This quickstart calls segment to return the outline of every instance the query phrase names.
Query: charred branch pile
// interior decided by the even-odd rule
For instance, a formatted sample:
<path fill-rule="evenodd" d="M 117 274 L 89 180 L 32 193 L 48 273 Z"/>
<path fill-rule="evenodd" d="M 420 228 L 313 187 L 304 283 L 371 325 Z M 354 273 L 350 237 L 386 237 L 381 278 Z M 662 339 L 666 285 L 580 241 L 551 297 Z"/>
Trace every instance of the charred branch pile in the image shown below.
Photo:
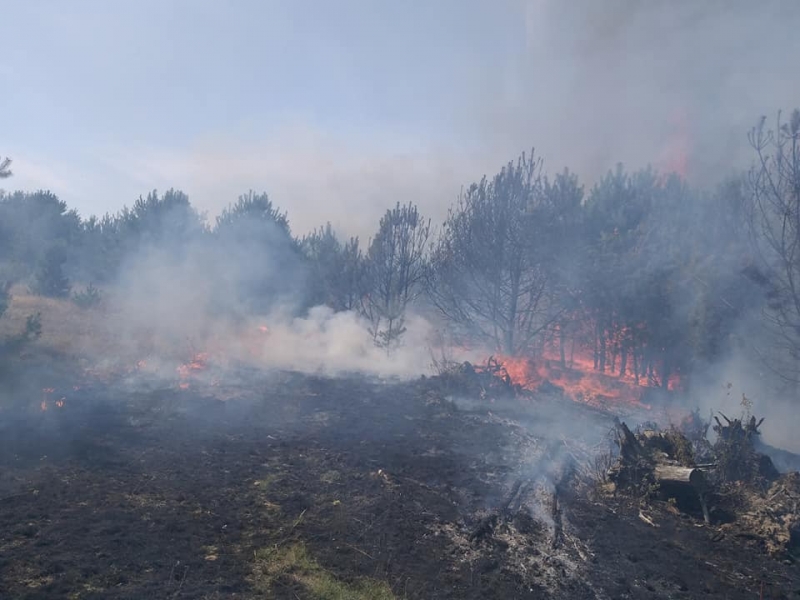
<path fill-rule="evenodd" d="M 509 374 L 503 365 L 492 356 L 484 365 L 476 366 L 469 362 L 453 363 L 439 368 L 439 374 L 435 378 L 445 389 L 446 393 L 459 393 L 471 397 L 483 399 L 498 398 L 514 396 L 521 391 L 520 386 L 513 383 Z"/>
<path fill-rule="evenodd" d="M 738 509 L 735 522 L 723 525 L 722 529 L 734 535 L 741 535 L 741 531 L 756 539 L 761 547 L 772 555 L 800 558 L 800 473 L 794 472 L 779 477 L 765 491 L 735 484 L 731 486 L 731 497 L 737 499 Z"/>
<path fill-rule="evenodd" d="M 721 413 L 724 423 L 717 416 L 713 417 L 716 423 L 713 428 L 718 437 L 713 449 L 718 461 L 718 467 L 717 471 L 721 479 L 726 482 L 741 481 L 754 483 L 758 482 L 764 485 L 777 478 L 779 474 L 769 457 L 756 451 L 756 441 L 760 433 L 759 429 L 765 419 L 758 420 L 753 416 L 746 418 L 732 420 Z"/>
<path fill-rule="evenodd" d="M 659 431 L 650 428 L 635 435 L 624 422 L 616 421 L 617 444 L 620 452 L 618 462 L 609 469 L 608 477 L 617 490 L 638 495 L 644 500 L 656 498 L 672 500 L 690 512 L 699 508 L 706 522 L 711 522 L 706 498 L 710 487 L 707 470 L 710 465 L 697 465 L 691 442 L 677 430 Z"/>
<path fill-rule="evenodd" d="M 791 555 L 800 551 L 800 473 L 780 475 L 769 457 L 757 451 L 755 444 L 762 421 L 753 417 L 730 419 L 720 413 L 721 418 L 714 417 L 717 441 L 712 445 L 705 440 L 706 427 L 694 416 L 686 422 L 686 430 L 673 427 L 665 431 L 654 428 L 633 432 L 624 422 L 616 421 L 616 442 L 619 449 L 617 460 L 606 473 L 615 493 L 639 499 L 640 505 L 654 507 L 663 501 L 671 510 L 702 519 L 708 524 L 752 540 L 771 554 Z"/>

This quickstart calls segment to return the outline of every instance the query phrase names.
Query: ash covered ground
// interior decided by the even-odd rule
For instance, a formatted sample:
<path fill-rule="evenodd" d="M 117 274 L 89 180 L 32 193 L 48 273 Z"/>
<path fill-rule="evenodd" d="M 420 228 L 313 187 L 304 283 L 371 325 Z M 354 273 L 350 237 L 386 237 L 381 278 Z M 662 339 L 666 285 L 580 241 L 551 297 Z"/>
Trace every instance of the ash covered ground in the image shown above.
<path fill-rule="evenodd" d="M 28 411 L 5 412 L 0 434 L 0 598 L 454 598 L 791 598 L 800 596 L 800 574 L 790 558 L 770 556 L 755 539 L 656 504 L 647 507 L 647 523 L 638 500 L 599 494 L 595 480 L 614 428 L 611 415 L 554 395 L 521 392 L 501 383 L 480 392 L 439 377 L 397 382 L 358 377 L 331 378 L 284 372 L 252 371 L 228 378 L 237 385 L 144 386 L 142 381 L 92 380 L 59 372 L 61 387 L 45 393 L 63 404 L 41 411 L 36 397 Z"/>

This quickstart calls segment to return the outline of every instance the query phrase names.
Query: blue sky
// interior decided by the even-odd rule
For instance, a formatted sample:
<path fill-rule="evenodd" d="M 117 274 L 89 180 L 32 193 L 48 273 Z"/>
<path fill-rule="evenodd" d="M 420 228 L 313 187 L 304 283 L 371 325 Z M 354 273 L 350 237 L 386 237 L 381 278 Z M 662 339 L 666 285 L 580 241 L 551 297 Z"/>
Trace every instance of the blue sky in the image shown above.
<path fill-rule="evenodd" d="M 300 115 L 337 132 L 391 125 L 404 129 L 437 129 L 471 75 L 464 65 L 497 64 L 524 45 L 524 22 L 510 10 L 465 10 L 463 1 L 420 3 L 412 10 L 402 10 L 399 3 L 363 2 L 177 1 L 109 2 L 80 0 L 68 3 L 33 0 L 4 10 L 4 81 L 9 109 L 37 118 L 35 126 L 25 120 L 12 120 L 7 134 L 39 143 L 49 140 L 55 132 L 71 135 L 81 132 L 106 143 L 125 140 L 166 144 L 185 143 L 214 131 L 242 134 L 257 133 L 283 118 Z"/>
<path fill-rule="evenodd" d="M 154 187 L 181 186 L 213 213 L 251 187 L 282 189 L 292 183 L 270 182 L 269 173 L 289 162 L 302 162 L 305 145 L 310 151 L 310 164 L 290 166 L 299 172 L 317 168 L 317 160 L 351 162 L 379 153 L 390 159 L 432 152 L 431 146 L 463 146 L 471 141 L 452 134 L 458 127 L 457 105 L 482 76 L 524 48 L 525 32 L 522 5 L 448 1 L 428 3 L 269 1 L 150 0 L 133 2 L 79 0 L 68 3 L 34 0 L 5 7 L 0 29 L 4 50 L 0 75 L 4 122 L 0 135 L 1 151 L 15 159 L 15 187 L 50 187 L 85 214 L 115 210 Z M 214 191 L 227 197 L 212 198 L 198 190 L 206 180 L 194 171 L 212 169 L 218 158 L 219 178 L 230 183 Z M 352 163 L 339 178 L 351 178 L 359 167 Z M 258 155 L 269 164 L 259 174 Z M 242 163 L 226 173 L 229 161 Z M 276 156 L 285 147 L 285 160 Z M 454 179 L 451 198 L 458 189 Z"/>
<path fill-rule="evenodd" d="M 535 145 L 553 172 L 568 164 L 589 180 L 620 160 L 630 164 L 664 161 L 676 136 L 675 113 L 688 114 L 694 148 L 715 156 L 761 114 L 800 100 L 798 84 L 784 75 L 773 57 L 799 49 L 787 24 L 791 3 L 777 1 L 756 13 L 743 2 L 727 3 L 723 12 L 692 12 L 691 3 L 676 2 L 684 8 L 655 12 L 644 2 L 609 0 L 600 11 L 585 0 L 448 0 L 393 2 L 378 0 L 216 0 L 71 0 L 30 0 L 4 5 L 0 29 L 3 51 L 0 61 L 0 155 L 13 158 L 15 177 L 3 183 L 8 188 L 49 188 L 85 215 L 115 211 L 154 188 L 181 187 L 200 208 L 213 215 L 247 189 L 266 190 L 288 213 L 298 233 L 329 220 L 347 232 L 368 235 L 382 212 L 397 201 L 413 201 L 439 219 L 464 185 Z M 786 27 L 786 40 L 776 40 L 775 28 Z"/>

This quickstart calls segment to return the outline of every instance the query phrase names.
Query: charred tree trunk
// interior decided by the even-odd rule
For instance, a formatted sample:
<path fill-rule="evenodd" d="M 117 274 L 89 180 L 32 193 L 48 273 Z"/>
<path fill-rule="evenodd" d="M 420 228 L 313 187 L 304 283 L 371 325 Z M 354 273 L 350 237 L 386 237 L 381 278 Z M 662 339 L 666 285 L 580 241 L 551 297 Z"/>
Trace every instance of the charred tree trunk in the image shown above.
<path fill-rule="evenodd" d="M 668 389 L 668 385 L 671 374 L 672 367 L 670 357 L 668 352 L 666 352 L 662 363 L 663 364 L 662 371 L 662 379 L 661 384 L 664 389 Z"/>
<path fill-rule="evenodd" d="M 573 332 L 573 336 L 571 338 L 570 361 L 570 367 L 571 369 L 574 365 L 575 343 L 575 336 Z"/>
<path fill-rule="evenodd" d="M 656 382 L 655 381 L 655 375 L 653 367 L 652 352 L 649 348 L 646 347 L 643 352 L 644 373 L 646 381 L 647 381 L 649 386 Z"/>
<path fill-rule="evenodd" d="M 626 373 L 627 368 L 628 352 L 627 344 L 622 342 L 621 346 L 620 357 L 620 363 L 619 376 L 624 377 Z"/>
<path fill-rule="evenodd" d="M 615 339 L 611 344 L 611 358 L 610 373 L 613 375 L 616 369 L 616 364 L 618 353 L 618 345 Z"/>
<path fill-rule="evenodd" d="M 511 276 L 511 285 L 510 304 L 508 308 L 505 340 L 506 352 L 512 355 L 516 354 L 515 342 L 517 342 L 515 332 L 518 314 L 518 307 L 520 283 L 521 272 L 519 268 L 513 268 Z"/>
<path fill-rule="evenodd" d="M 601 372 L 605 372 L 606 364 L 606 351 L 605 328 L 600 324 L 598 324 L 598 348 L 599 352 L 597 369 Z"/>
<path fill-rule="evenodd" d="M 617 443 L 619 447 L 621 457 L 625 460 L 633 460 L 637 459 L 641 451 L 641 447 L 635 436 L 626 424 L 615 418 L 615 424 L 617 431 Z"/>

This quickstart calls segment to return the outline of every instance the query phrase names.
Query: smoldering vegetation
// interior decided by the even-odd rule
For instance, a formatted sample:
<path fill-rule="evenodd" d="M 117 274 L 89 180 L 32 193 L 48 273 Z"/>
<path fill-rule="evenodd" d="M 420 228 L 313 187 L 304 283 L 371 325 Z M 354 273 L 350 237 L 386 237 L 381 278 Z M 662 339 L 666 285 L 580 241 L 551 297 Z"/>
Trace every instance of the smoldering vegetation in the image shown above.
<path fill-rule="evenodd" d="M 432 223 L 412 201 L 388 207 L 371 239 L 343 238 L 328 224 L 301 236 L 291 231 L 289 216 L 265 193 L 245 193 L 212 221 L 196 210 L 182 191 L 152 192 L 116 214 L 83 218 L 50 191 L 4 193 L 0 199 L 0 270 L 4 284 L 3 308 L 15 308 L 16 322 L 6 316 L 7 357 L 18 357 L 25 344 L 40 336 L 52 347 L 92 365 L 116 368 L 141 364 L 168 372 L 201 356 L 203 361 L 330 374 L 357 372 L 381 376 L 413 376 L 468 359 L 480 362 L 493 354 L 561 368 L 591 371 L 638 388 L 671 390 L 686 407 L 717 408 L 734 384 L 755 401 L 756 412 L 780 423 L 796 391 L 798 297 L 795 289 L 799 164 L 796 151 L 800 114 L 795 112 L 773 127 L 763 119 L 749 132 L 741 132 L 742 146 L 750 148 L 754 167 L 709 187 L 690 186 L 681 175 L 648 168 L 631 172 L 618 165 L 589 187 L 568 170 L 551 173 L 533 150 L 463 188 L 443 223 Z M 35 297 L 72 307 L 55 320 L 37 313 Z M 775 427 L 770 442 L 786 446 L 794 436 Z M 81 323 L 70 332 L 69 319 Z"/>
<path fill-rule="evenodd" d="M 793 454 L 798 302 L 795 292 L 800 205 L 800 111 L 772 130 L 760 121 L 748 136 L 755 158 L 753 169 L 708 189 L 692 187 L 680 174 L 616 167 L 588 188 L 569 170 L 553 173 L 530 151 L 464 188 L 442 224 L 433 224 L 413 202 L 389 207 L 369 240 L 341 239 L 329 224 L 300 237 L 266 193 L 247 192 L 211 222 L 180 191 L 152 192 L 118 214 L 84 220 L 50 192 L 16 192 L 0 196 L 2 347 L 0 514 L 16 551 L 0 590 L 57 598 L 80 586 L 137 597 L 168 594 L 215 598 L 222 592 L 347 597 L 622 597 L 634 590 L 650 597 L 750 597 L 757 590 L 795 587 L 800 488 Z M 57 539 L 92 539 L 92 544 L 63 553 Z M 136 541 L 111 554 L 105 551 L 122 530 Z M 710 554 L 723 565 L 710 570 L 695 558 Z"/>

